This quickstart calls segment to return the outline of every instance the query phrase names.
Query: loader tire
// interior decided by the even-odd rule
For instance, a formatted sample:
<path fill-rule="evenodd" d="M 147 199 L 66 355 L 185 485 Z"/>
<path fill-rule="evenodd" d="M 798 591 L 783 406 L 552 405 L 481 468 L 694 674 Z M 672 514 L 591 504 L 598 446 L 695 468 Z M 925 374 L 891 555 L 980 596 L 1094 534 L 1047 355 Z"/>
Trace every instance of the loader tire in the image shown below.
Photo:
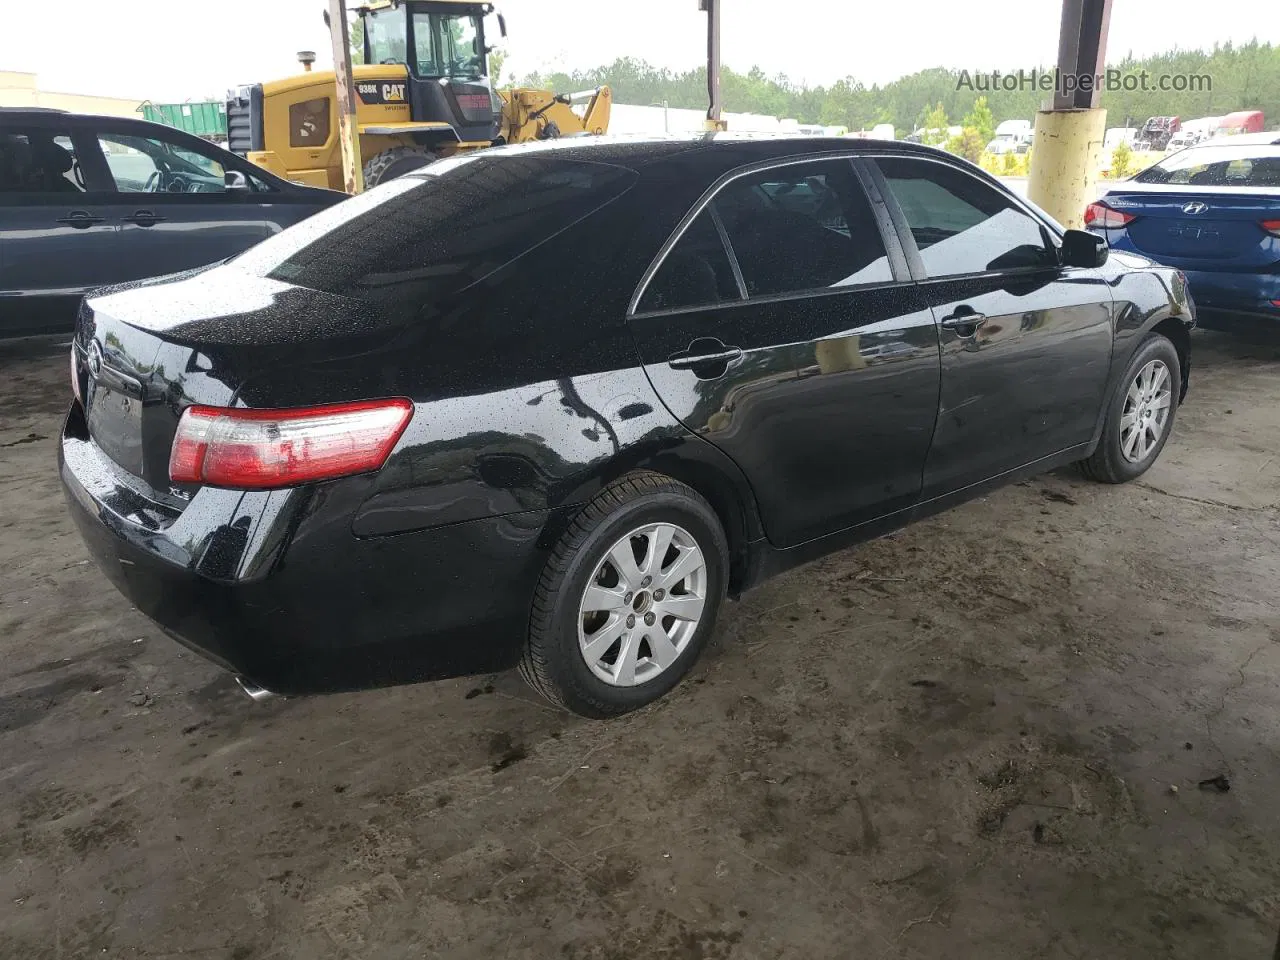
<path fill-rule="evenodd" d="M 370 159 L 363 167 L 364 184 L 367 189 L 396 178 L 434 162 L 437 158 L 435 154 L 425 148 L 400 146 L 387 150 Z"/>

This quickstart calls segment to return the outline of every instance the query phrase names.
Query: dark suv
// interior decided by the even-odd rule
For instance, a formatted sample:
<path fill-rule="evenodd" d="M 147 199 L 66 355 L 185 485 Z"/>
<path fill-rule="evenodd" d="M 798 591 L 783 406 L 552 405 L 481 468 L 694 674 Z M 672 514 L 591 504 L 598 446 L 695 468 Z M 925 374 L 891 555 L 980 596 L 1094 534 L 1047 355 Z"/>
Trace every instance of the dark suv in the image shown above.
<path fill-rule="evenodd" d="M 97 286 L 175 272 L 220 261 L 344 198 L 342 193 L 290 184 L 207 141 L 167 126 L 134 119 L 72 114 L 53 110 L 4 108 L 0 110 L 0 336 L 70 331 L 80 296 Z"/>

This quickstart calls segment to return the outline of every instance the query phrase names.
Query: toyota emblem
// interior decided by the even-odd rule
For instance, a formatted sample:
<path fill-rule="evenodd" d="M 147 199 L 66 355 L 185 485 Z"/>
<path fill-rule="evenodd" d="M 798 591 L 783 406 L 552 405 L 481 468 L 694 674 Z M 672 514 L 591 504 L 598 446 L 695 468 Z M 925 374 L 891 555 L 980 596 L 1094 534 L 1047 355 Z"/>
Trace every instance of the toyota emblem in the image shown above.
<path fill-rule="evenodd" d="M 1183 205 L 1181 209 L 1183 213 L 1190 215 L 1198 215 L 1205 212 L 1209 207 L 1206 203 L 1199 201 L 1192 201 Z"/>
<path fill-rule="evenodd" d="M 103 357 L 101 347 L 97 341 L 92 341 L 87 352 L 87 363 L 90 375 L 96 379 L 100 377 L 103 363 Z"/>

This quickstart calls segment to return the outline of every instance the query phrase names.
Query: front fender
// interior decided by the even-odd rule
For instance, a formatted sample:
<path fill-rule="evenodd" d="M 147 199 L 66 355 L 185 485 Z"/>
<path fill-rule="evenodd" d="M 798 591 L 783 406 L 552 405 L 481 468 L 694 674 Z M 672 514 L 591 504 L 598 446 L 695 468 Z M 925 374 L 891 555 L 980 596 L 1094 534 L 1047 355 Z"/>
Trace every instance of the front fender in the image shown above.
<path fill-rule="evenodd" d="M 1112 292 L 1115 315 L 1112 354 L 1105 402 L 1100 411 L 1093 438 L 1095 444 L 1101 435 L 1110 401 L 1137 348 L 1149 334 L 1157 330 L 1172 341 L 1179 355 L 1181 379 L 1180 403 L 1185 398 L 1188 389 L 1191 361 L 1190 331 L 1195 327 L 1195 306 L 1182 273 L 1176 269 L 1159 266 L 1140 258 L 1117 257 L 1113 255 L 1106 271 Z"/>

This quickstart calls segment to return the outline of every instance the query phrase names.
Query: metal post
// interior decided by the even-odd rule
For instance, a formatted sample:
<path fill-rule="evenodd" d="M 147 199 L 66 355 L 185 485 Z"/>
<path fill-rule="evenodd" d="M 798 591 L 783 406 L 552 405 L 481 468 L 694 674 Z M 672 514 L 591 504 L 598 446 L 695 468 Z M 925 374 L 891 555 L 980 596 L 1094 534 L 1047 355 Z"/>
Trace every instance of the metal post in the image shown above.
<path fill-rule="evenodd" d="M 706 121 L 706 129 L 713 131 L 726 129 L 726 124 L 721 118 L 720 77 L 720 0 L 699 0 L 699 9 L 707 13 L 707 82 L 709 102 Z"/>
<path fill-rule="evenodd" d="M 1059 47 L 1058 68 L 1061 74 L 1077 77 L 1098 77 L 1105 70 L 1105 52 L 1113 0 L 1063 0 Z M 1063 84 L 1055 91 L 1053 109 L 1093 109 L 1098 107 L 1100 92 L 1095 84 L 1079 85 L 1068 91 Z"/>
<path fill-rule="evenodd" d="M 344 176 L 344 185 L 347 193 L 356 194 L 363 190 L 362 164 L 356 114 L 356 96 L 353 79 L 348 27 L 344 0 L 328 0 L 328 18 L 332 43 L 336 91 L 336 102 Z"/>
<path fill-rule="evenodd" d="M 1027 196 L 1069 228 L 1081 226 L 1085 206 L 1094 199 L 1106 124 L 1106 112 L 1098 107 L 1100 90 L 1095 79 L 1104 72 L 1106 44 L 1112 0 L 1063 0 L 1058 63 L 1058 83 L 1054 91 L 1052 108 L 1038 111 Z"/>

